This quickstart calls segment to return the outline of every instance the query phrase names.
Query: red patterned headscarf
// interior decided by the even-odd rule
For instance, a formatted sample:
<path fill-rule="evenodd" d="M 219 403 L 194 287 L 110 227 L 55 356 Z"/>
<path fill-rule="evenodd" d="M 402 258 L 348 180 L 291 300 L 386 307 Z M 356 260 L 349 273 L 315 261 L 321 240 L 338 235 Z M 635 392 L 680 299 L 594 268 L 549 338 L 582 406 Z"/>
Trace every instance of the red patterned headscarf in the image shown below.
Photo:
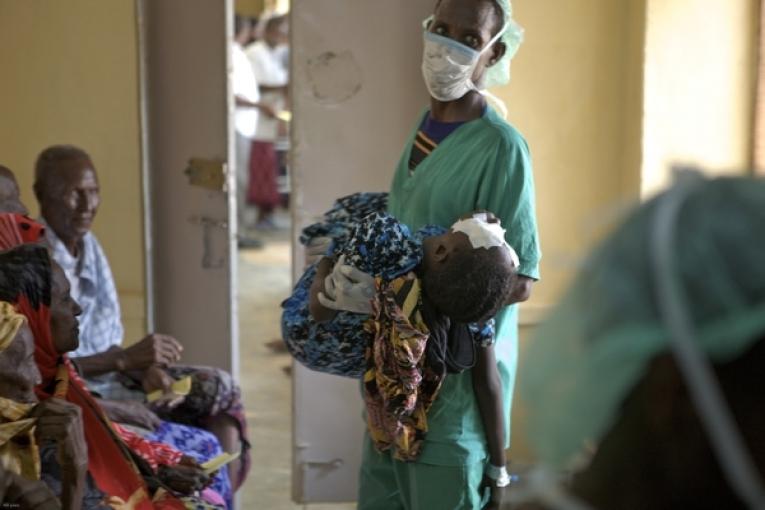
<path fill-rule="evenodd" d="M 35 389 L 40 399 L 55 397 L 63 398 L 79 406 L 82 411 L 84 431 L 88 446 L 88 469 L 98 487 L 109 496 L 109 503 L 116 508 L 127 508 L 139 510 L 180 510 L 184 508 L 183 502 L 171 497 L 166 497 L 160 501 L 151 501 L 145 482 L 131 456 L 127 446 L 79 378 L 67 356 L 57 352 L 52 338 L 50 324 L 50 311 L 52 280 L 49 254 L 43 246 L 33 246 L 42 242 L 45 227 L 23 216 L 14 214 L 0 214 L 0 250 L 16 249 L 5 253 L 0 262 L 0 277 L 5 273 L 10 278 L 26 278 L 25 291 L 15 299 L 20 312 L 26 316 L 35 339 L 35 357 L 43 382 Z"/>

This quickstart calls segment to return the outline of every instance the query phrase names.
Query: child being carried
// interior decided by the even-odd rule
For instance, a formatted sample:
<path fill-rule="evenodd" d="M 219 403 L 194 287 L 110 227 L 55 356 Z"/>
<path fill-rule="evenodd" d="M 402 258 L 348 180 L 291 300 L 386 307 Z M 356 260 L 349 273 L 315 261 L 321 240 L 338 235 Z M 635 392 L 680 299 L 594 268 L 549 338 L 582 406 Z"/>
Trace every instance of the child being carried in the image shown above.
<path fill-rule="evenodd" d="M 317 237 L 329 237 L 331 241 L 324 257 L 309 267 L 296 285 L 292 296 L 283 302 L 282 331 L 288 350 L 300 362 L 311 369 L 333 374 L 364 379 L 364 393 L 370 435 L 380 451 L 392 447 L 397 458 L 410 461 L 417 457 L 427 428 L 426 415 L 447 372 L 458 372 L 473 367 L 477 358 L 477 349 L 493 349 L 493 316 L 509 299 L 518 265 L 517 256 L 504 239 L 504 231 L 490 213 L 477 213 L 457 221 L 449 230 L 436 226 L 427 226 L 414 233 L 384 211 L 387 195 L 379 193 L 360 193 L 340 199 L 325 215 L 324 222 L 305 228 L 300 242 L 307 244 Z M 345 262 L 346 277 L 353 279 L 364 273 L 374 277 L 376 292 L 370 297 L 373 314 L 336 311 L 321 304 L 334 296 L 325 283 L 340 258 Z"/>

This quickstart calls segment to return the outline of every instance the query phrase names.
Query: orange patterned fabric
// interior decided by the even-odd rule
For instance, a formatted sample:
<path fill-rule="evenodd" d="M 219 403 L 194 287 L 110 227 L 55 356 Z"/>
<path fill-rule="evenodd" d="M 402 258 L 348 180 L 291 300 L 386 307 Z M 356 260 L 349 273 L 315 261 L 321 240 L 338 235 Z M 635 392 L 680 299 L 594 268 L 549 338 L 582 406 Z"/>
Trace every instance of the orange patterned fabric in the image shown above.
<path fill-rule="evenodd" d="M 426 346 L 430 334 L 421 314 L 421 292 L 420 283 L 413 272 L 386 283 L 378 278 L 377 283 L 379 299 L 374 302 L 374 312 L 366 327 L 371 328 L 374 338 L 367 350 L 367 369 L 364 375 L 364 397 L 367 413 L 367 424 L 370 436 L 379 452 L 392 449 L 393 458 L 404 461 L 414 461 L 419 456 L 427 430 L 427 413 L 437 396 L 444 378 L 444 373 L 437 373 L 426 364 Z"/>

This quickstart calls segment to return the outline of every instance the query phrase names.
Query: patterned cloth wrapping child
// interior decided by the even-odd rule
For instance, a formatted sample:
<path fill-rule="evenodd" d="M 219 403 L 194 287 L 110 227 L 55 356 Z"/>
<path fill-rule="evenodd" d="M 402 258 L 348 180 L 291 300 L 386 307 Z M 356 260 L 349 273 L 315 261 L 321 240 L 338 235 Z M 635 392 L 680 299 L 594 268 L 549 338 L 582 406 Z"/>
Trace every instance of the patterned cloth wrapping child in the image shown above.
<path fill-rule="evenodd" d="M 446 346 L 434 347 L 435 338 L 444 343 L 449 333 L 429 329 L 419 280 L 414 272 L 423 260 L 423 239 L 447 232 L 443 227 L 426 226 L 413 234 L 408 227 L 383 211 L 369 211 L 384 205 L 383 194 L 358 194 L 342 198 L 325 217 L 326 223 L 313 225 L 304 230 L 301 241 L 307 245 L 314 236 L 330 236 L 333 241 L 325 255 L 332 258 L 343 256 L 348 264 L 375 277 L 378 294 L 373 301 L 374 314 L 370 315 L 340 311 L 331 321 L 316 322 L 309 312 L 310 289 L 317 272 L 318 263 L 308 268 L 296 286 L 291 297 L 284 301 L 282 321 L 283 337 L 292 356 L 309 368 L 332 374 L 363 379 L 364 397 L 370 436 L 379 450 L 393 449 L 394 457 L 403 460 L 415 460 L 419 454 L 427 431 L 427 412 L 436 398 L 447 371 L 455 370 L 443 356 Z M 464 328 L 467 342 L 487 346 L 494 342 L 494 328 L 492 319 L 485 326 L 471 325 Z M 441 327 L 444 322 L 432 321 L 430 327 Z M 356 214 L 366 214 L 361 220 Z"/>
<path fill-rule="evenodd" d="M 300 242 L 307 246 L 314 238 L 327 237 L 333 241 L 328 253 L 334 253 L 338 247 L 342 247 L 355 224 L 362 219 L 375 212 L 385 212 L 387 208 L 387 200 L 388 194 L 383 192 L 363 192 L 342 197 L 336 200 L 332 208 L 323 214 L 322 221 L 308 226 L 301 232 Z"/>
<path fill-rule="evenodd" d="M 387 202 L 387 193 L 357 193 L 337 200 L 332 208 L 325 214 L 323 222 L 311 225 L 303 230 L 300 240 L 305 245 L 317 237 L 329 237 L 333 240 L 325 256 L 334 258 L 344 255 L 347 263 L 374 276 L 390 281 L 413 270 L 422 260 L 422 240 L 430 236 L 443 234 L 447 230 L 441 227 L 427 226 L 412 234 L 408 227 L 384 212 Z M 310 288 L 316 275 L 318 263 L 310 266 L 295 285 L 292 295 L 282 303 L 282 335 L 288 349 L 294 358 L 310 369 L 340 376 L 362 378 L 366 369 L 365 351 L 372 338 L 371 330 L 365 328 L 369 315 L 340 311 L 332 321 L 318 322 L 313 319 L 309 311 Z M 479 345 L 491 344 L 494 338 L 493 321 L 488 321 L 485 326 L 469 325 L 475 340 Z"/>

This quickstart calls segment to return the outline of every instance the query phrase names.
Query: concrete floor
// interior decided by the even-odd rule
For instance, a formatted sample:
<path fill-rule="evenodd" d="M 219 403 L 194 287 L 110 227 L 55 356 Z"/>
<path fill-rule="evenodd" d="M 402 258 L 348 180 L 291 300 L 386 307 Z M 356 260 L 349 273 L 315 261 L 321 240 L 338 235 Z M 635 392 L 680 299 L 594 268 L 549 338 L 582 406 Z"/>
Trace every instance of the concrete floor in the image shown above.
<path fill-rule="evenodd" d="M 289 230 L 283 230 L 256 234 L 265 241 L 264 249 L 241 251 L 239 258 L 239 302 L 241 361 L 241 384 L 246 407 L 252 445 L 253 468 L 245 485 L 240 493 L 240 510 L 349 510 L 355 508 L 354 504 L 321 504 L 303 505 L 291 501 L 291 378 L 282 370 L 291 363 L 288 354 L 275 353 L 265 345 L 270 341 L 280 337 L 280 303 L 291 291 Z"/>

